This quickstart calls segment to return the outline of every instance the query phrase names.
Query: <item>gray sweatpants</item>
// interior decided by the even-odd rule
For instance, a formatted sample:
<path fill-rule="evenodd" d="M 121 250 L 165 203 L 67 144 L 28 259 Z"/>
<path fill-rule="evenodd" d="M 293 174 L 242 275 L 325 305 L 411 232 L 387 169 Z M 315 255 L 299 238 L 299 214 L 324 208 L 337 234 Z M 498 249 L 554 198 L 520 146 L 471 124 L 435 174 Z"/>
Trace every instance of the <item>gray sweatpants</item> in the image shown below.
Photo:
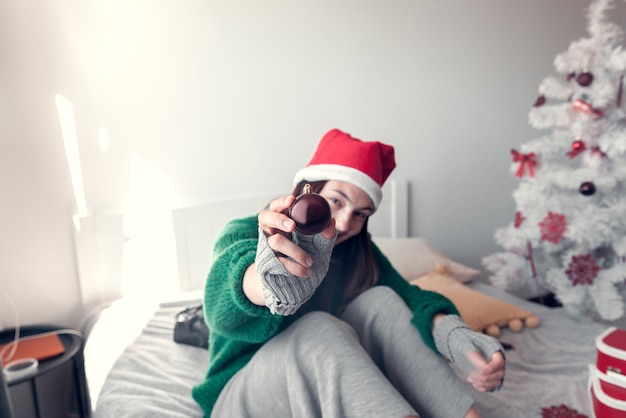
<path fill-rule="evenodd" d="M 444 359 L 425 345 L 419 333 L 410 323 L 412 313 L 398 295 L 390 288 L 378 286 L 363 293 L 350 304 L 340 319 L 324 312 L 314 312 L 304 315 L 287 329 L 270 340 L 256 353 L 248 364 L 232 377 L 221 393 L 211 416 L 221 418 L 312 417 L 345 418 L 352 417 L 398 418 L 418 414 L 422 417 L 460 418 L 464 416 L 473 403 L 471 395 Z"/>

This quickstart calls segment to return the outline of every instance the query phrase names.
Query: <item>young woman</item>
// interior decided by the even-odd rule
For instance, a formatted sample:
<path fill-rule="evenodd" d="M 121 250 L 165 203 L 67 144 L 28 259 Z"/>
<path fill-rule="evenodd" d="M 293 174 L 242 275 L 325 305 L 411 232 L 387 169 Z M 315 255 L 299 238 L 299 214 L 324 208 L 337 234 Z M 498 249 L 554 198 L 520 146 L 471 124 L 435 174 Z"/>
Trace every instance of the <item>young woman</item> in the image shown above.
<path fill-rule="evenodd" d="M 377 142 L 364 142 L 334 128 L 323 137 L 310 163 L 295 175 L 295 194 L 275 199 L 259 215 L 229 222 L 216 241 L 214 262 L 206 282 L 204 306 L 206 322 L 210 330 L 209 345 L 210 362 L 205 381 L 194 388 L 193 395 L 208 416 L 221 417 L 450 417 L 478 417 L 471 393 L 450 367 L 448 360 L 459 367 L 477 391 L 497 390 L 503 382 L 505 361 L 501 345 L 493 338 L 472 331 L 462 323 L 453 304 L 443 296 L 411 285 L 402 278 L 371 240 L 367 228 L 368 218 L 375 212 L 382 197 L 381 187 L 395 166 L 394 151 L 391 146 Z M 294 221 L 285 214 L 307 182 L 330 203 L 332 218 L 327 228 L 317 235 L 305 235 L 296 230 Z"/>

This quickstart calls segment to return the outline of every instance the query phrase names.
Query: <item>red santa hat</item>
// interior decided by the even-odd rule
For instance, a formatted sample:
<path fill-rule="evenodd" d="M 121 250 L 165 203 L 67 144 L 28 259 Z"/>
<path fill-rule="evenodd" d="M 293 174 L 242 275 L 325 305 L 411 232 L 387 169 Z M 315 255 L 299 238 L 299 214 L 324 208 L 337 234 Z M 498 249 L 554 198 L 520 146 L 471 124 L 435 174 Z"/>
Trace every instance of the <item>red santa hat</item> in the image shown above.
<path fill-rule="evenodd" d="M 364 190 L 373 201 L 375 208 L 377 208 L 382 198 L 382 186 L 396 166 L 393 147 L 376 141 L 367 142 L 354 138 L 350 135 L 337 129 L 332 129 L 322 138 L 311 160 L 306 167 L 297 172 L 294 179 L 294 186 L 304 180 L 312 182 L 316 181 L 331 180 L 348 182 Z"/>

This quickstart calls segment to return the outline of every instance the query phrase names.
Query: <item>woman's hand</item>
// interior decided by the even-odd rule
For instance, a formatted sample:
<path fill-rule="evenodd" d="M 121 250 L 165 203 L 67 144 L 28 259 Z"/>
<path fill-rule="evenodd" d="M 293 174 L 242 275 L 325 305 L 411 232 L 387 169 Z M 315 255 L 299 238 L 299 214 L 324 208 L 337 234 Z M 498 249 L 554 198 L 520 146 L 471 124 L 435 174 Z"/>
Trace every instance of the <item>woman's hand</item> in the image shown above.
<path fill-rule="evenodd" d="M 454 363 L 462 371 L 467 375 L 467 379 L 475 389 L 483 392 L 499 390 L 503 383 L 505 372 L 505 365 L 504 350 L 498 340 L 485 334 L 473 331 L 456 315 L 437 315 L 434 322 L 433 335 L 437 349 L 445 357 Z"/>
<path fill-rule="evenodd" d="M 267 238 L 268 245 L 275 253 L 288 272 L 295 276 L 306 278 L 311 276 L 311 267 L 313 260 L 309 254 L 292 241 L 291 233 L 295 230 L 295 222 L 286 215 L 287 211 L 295 201 L 295 196 L 289 195 L 275 199 L 271 202 L 268 209 L 261 212 L 258 217 L 259 225 Z M 330 220 L 329 226 L 321 234 L 327 239 L 333 239 L 336 234 L 334 218 Z"/>
<path fill-rule="evenodd" d="M 243 280 L 243 292 L 252 303 L 262 306 L 267 306 L 272 313 L 283 315 L 290 315 L 296 312 L 313 294 L 326 275 L 336 236 L 335 224 L 333 219 L 321 234 L 305 235 L 295 230 L 295 222 L 286 215 L 288 208 L 294 203 L 295 197 L 290 195 L 272 201 L 268 209 L 261 212 L 258 217 L 259 237 L 255 262 L 246 270 Z"/>
<path fill-rule="evenodd" d="M 479 351 L 472 351 L 469 355 L 469 359 L 475 365 L 475 370 L 470 373 L 467 380 L 471 383 L 476 390 L 483 392 L 493 391 L 501 386 L 504 380 L 505 372 L 505 359 L 501 352 L 495 352 L 489 361 L 486 361 Z"/>

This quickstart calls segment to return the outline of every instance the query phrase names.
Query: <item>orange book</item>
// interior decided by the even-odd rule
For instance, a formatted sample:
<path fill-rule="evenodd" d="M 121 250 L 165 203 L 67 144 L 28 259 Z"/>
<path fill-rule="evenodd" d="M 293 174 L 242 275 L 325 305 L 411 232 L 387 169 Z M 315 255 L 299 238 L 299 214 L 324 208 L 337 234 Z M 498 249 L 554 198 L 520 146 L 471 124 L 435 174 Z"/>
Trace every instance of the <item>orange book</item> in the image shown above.
<path fill-rule="evenodd" d="M 65 349 L 59 335 L 55 334 L 49 334 L 49 335 L 29 337 L 24 337 L 20 338 L 17 344 L 17 348 L 14 355 L 9 361 L 10 362 L 21 359 L 28 358 L 34 358 L 40 361 L 52 358 L 60 355 L 64 353 Z M 6 357 L 12 350 L 13 341 L 8 343 L 0 345 L 0 351 L 1 353 L 5 346 L 11 346 L 4 349 L 3 358 L 4 363 Z"/>

